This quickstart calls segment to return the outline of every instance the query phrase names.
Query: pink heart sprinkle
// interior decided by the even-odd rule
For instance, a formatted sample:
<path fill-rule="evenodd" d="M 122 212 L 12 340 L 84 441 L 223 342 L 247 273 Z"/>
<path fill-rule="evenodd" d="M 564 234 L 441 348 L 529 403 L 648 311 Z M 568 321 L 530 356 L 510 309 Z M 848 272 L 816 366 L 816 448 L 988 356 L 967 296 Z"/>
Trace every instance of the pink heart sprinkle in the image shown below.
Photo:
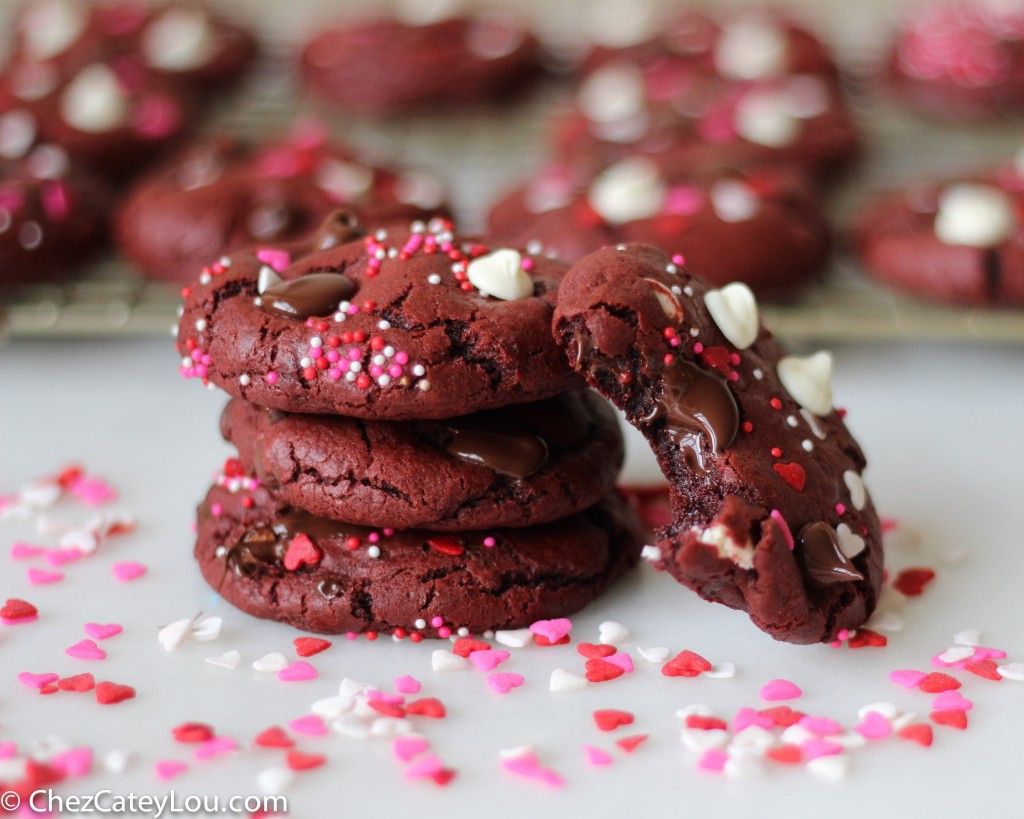
<path fill-rule="evenodd" d="M 56 583 L 64 580 L 64 574 L 57 572 L 50 572 L 35 568 L 28 568 L 28 580 L 33 585 L 42 585 Z"/>
<path fill-rule="evenodd" d="M 623 669 L 624 672 L 629 673 L 634 672 L 634 665 L 631 656 L 627 653 L 620 652 L 603 658 L 604 661 Z"/>
<path fill-rule="evenodd" d="M 513 688 L 518 688 L 524 684 L 525 679 L 521 674 L 497 672 L 489 674 L 486 679 L 487 684 L 494 690 L 502 694 L 506 694 Z"/>
<path fill-rule="evenodd" d="M 105 640 L 121 634 L 124 628 L 118 624 L 104 624 L 88 623 L 84 626 L 84 630 L 87 635 L 95 640 Z"/>
<path fill-rule="evenodd" d="M 405 778 L 410 779 L 431 777 L 441 772 L 444 767 L 442 760 L 436 754 L 424 754 L 419 757 L 408 765 L 404 772 Z"/>
<path fill-rule="evenodd" d="M 279 273 L 285 270 L 291 263 L 291 258 L 289 253 L 284 250 L 268 248 L 262 248 L 257 251 L 256 256 L 258 260 L 266 264 Z"/>
<path fill-rule="evenodd" d="M 892 732 L 892 728 L 887 719 L 876 711 L 869 711 L 865 716 L 860 724 L 855 727 L 855 730 L 867 739 L 880 739 L 889 736 Z"/>
<path fill-rule="evenodd" d="M 889 677 L 891 681 L 898 684 L 907 689 L 911 689 L 916 687 L 928 676 L 924 673 L 915 670 L 905 669 L 891 671 Z"/>
<path fill-rule="evenodd" d="M 421 683 L 410 675 L 405 675 L 397 678 L 394 683 L 396 689 L 400 694 L 409 695 L 418 693 L 421 689 Z"/>
<path fill-rule="evenodd" d="M 147 571 L 147 567 L 141 563 L 133 562 L 120 562 L 112 565 L 112 570 L 117 580 L 124 582 L 130 582 L 144 575 Z"/>
<path fill-rule="evenodd" d="M 799 745 L 806 759 L 810 760 L 818 757 L 838 754 L 842 752 L 843 748 L 839 744 L 818 738 L 814 738 L 805 741 Z"/>
<path fill-rule="evenodd" d="M 9 759 L 15 757 L 17 754 L 17 747 L 16 743 L 10 742 L 0 742 L 0 759 Z"/>
<path fill-rule="evenodd" d="M 823 717 L 803 716 L 797 724 L 819 737 L 837 735 L 842 733 L 843 729 L 839 723 L 833 720 Z"/>
<path fill-rule="evenodd" d="M 702 755 L 697 763 L 697 767 L 702 770 L 719 772 L 723 770 L 728 759 L 728 754 L 720 749 L 708 749 Z"/>
<path fill-rule="evenodd" d="M 83 554 L 80 550 L 71 548 L 59 549 L 48 550 L 45 555 L 45 559 L 48 564 L 55 567 L 74 562 L 82 558 Z"/>
<path fill-rule="evenodd" d="M 228 753 L 237 749 L 237 743 L 232 739 L 225 737 L 214 737 L 198 745 L 194 753 L 195 760 L 202 761 L 207 760 L 214 757 Z"/>
<path fill-rule="evenodd" d="M 607 752 L 599 748 L 590 745 L 584 744 L 583 748 L 587 761 L 591 766 L 598 767 L 606 766 L 613 763 L 613 757 Z"/>
<path fill-rule="evenodd" d="M 954 710 L 967 711 L 973 709 L 973 703 L 965 698 L 957 691 L 952 690 L 942 692 L 935 697 L 932 702 L 932 710 L 937 711 Z"/>
<path fill-rule="evenodd" d="M 750 726 L 753 725 L 769 730 L 775 727 L 774 721 L 769 717 L 761 714 L 757 711 L 748 707 L 742 707 L 736 714 L 733 720 L 733 731 L 737 733 Z"/>
<path fill-rule="evenodd" d="M 115 500 L 117 496 L 117 491 L 101 479 L 93 477 L 82 477 L 72 483 L 69 491 L 84 504 L 90 506 L 97 506 Z"/>
<path fill-rule="evenodd" d="M 395 694 L 374 689 L 370 689 L 366 695 L 369 700 L 398 705 L 404 704 L 405 700 L 404 696 L 400 694 Z"/>
<path fill-rule="evenodd" d="M 430 748 L 430 744 L 424 737 L 407 735 L 397 737 L 393 742 L 392 747 L 393 753 L 400 761 L 407 762 Z"/>
<path fill-rule="evenodd" d="M 801 689 L 795 684 L 790 681 L 782 679 L 773 679 L 761 687 L 759 695 L 764 701 L 776 701 L 794 699 L 798 698 L 803 695 Z"/>
<path fill-rule="evenodd" d="M 312 665 L 304 661 L 297 661 L 278 672 L 278 676 L 279 680 L 287 682 L 296 681 L 306 681 L 314 679 L 318 677 L 318 672 Z"/>
<path fill-rule="evenodd" d="M 51 764 L 67 776 L 76 777 L 88 775 L 91 771 L 93 763 L 93 752 L 91 748 L 73 748 L 56 756 L 51 760 Z"/>
<path fill-rule="evenodd" d="M 474 665 L 479 669 L 485 671 L 491 671 L 510 657 L 510 653 L 505 650 L 495 650 L 480 650 L 474 651 L 469 654 L 469 658 Z"/>
<path fill-rule="evenodd" d="M 85 660 L 102 660 L 107 657 L 107 653 L 102 649 L 91 639 L 85 639 L 66 649 L 65 653 L 69 656 Z"/>
<path fill-rule="evenodd" d="M 289 723 L 289 727 L 296 732 L 302 734 L 310 736 L 319 736 L 327 733 L 327 727 L 323 720 L 317 715 L 311 715 L 293 720 Z"/>
<path fill-rule="evenodd" d="M 165 760 L 163 761 L 158 761 L 155 766 L 155 773 L 158 778 L 165 781 L 172 779 L 184 772 L 188 768 L 186 763 L 175 761 Z"/>
<path fill-rule="evenodd" d="M 37 674 L 29 672 L 21 672 L 18 676 L 18 681 L 27 687 L 40 689 L 59 680 L 59 675 L 54 673 L 47 673 Z"/>
<path fill-rule="evenodd" d="M 41 555 L 46 551 L 45 547 L 32 545 L 24 542 L 16 542 L 11 546 L 10 555 L 14 560 L 30 559 Z"/>
<path fill-rule="evenodd" d="M 557 618 L 559 619 L 537 621 L 530 625 L 529 629 L 531 633 L 542 635 L 552 643 L 556 643 L 571 632 L 572 624 L 568 618 Z"/>

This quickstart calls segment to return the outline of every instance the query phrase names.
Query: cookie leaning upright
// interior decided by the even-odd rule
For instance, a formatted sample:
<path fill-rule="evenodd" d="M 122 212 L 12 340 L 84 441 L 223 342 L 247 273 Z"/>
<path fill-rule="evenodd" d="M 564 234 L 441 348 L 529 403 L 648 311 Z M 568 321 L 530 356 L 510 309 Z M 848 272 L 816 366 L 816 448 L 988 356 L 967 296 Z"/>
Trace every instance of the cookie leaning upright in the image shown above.
<path fill-rule="evenodd" d="M 311 244 L 287 247 L 262 247 L 222 260 L 203 271 L 197 284 L 186 289 L 178 340 L 183 376 L 213 383 L 235 396 L 282 412 L 333 413 L 372 419 L 446 418 L 496 406 L 539 400 L 583 385 L 569 368 L 549 329 L 557 287 L 567 268 L 558 262 L 508 249 L 495 249 L 455 235 L 446 220 L 413 223 L 408 229 L 382 231 L 363 237 L 342 219 L 327 223 Z"/>
<path fill-rule="evenodd" d="M 863 623 L 874 609 L 882 577 L 882 547 L 879 521 L 860 477 L 866 460 L 832 404 L 829 355 L 821 353 L 805 358 L 788 356 L 758 320 L 756 300 L 745 286 L 735 284 L 713 291 L 681 269 L 682 261 L 646 245 L 622 245 L 592 253 L 573 266 L 562 282 L 553 329 L 574 367 L 618 406 L 649 441 L 671 486 L 674 518 L 649 554 L 653 563 L 707 599 L 747 611 L 754 623 L 777 639 L 800 643 L 826 641 Z"/>

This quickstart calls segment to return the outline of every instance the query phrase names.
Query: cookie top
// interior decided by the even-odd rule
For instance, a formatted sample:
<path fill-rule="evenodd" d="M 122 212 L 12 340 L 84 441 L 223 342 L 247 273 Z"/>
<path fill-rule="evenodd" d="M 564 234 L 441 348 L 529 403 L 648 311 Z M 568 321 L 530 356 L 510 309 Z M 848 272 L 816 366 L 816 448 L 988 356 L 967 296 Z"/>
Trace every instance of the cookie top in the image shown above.
<path fill-rule="evenodd" d="M 759 323 L 756 302 L 749 288 L 739 284 L 711 290 L 658 249 L 637 244 L 597 251 L 574 265 L 563 281 L 554 323 L 555 334 L 576 368 L 619 407 L 649 441 L 670 484 L 674 519 L 649 554 L 653 563 L 708 599 L 747 611 L 754 623 L 776 638 L 801 643 L 832 640 L 840 630 L 860 626 L 874 609 L 882 577 L 882 548 L 879 521 L 860 477 L 866 460 L 831 403 L 831 358 L 823 352 L 807 358 L 788 356 Z"/>
<path fill-rule="evenodd" d="M 985 173 L 940 181 L 922 181 L 903 190 L 883 194 L 868 203 L 857 217 L 855 229 L 856 244 L 866 270 L 881 282 L 920 297 L 962 305 L 1024 305 L 1024 254 L 1021 249 L 1024 238 L 1024 156 L 1022 160 Z"/>
<path fill-rule="evenodd" d="M 120 251 L 151 277 L 184 282 L 191 281 L 202 267 L 235 250 L 261 243 L 282 243 L 311 239 L 325 217 L 337 207 L 347 207 L 369 228 L 447 213 L 441 183 L 428 173 L 392 170 L 367 164 L 344 145 L 329 143 L 320 129 L 303 128 L 284 141 L 256 147 L 227 137 L 211 138 L 188 147 L 133 185 L 115 213 L 115 235 Z"/>
<path fill-rule="evenodd" d="M 27 111 L 16 109 L 0 114 L 0 287 L 66 277 L 97 250 L 105 237 L 105 216 L 111 201 L 110 192 L 102 182 L 73 163 L 60 147 L 39 142 L 35 119 Z"/>
<path fill-rule="evenodd" d="M 494 407 L 539 400 L 582 385 L 551 336 L 549 328 L 557 287 L 567 267 L 559 262 L 455 235 L 449 222 L 438 219 L 353 240 L 351 223 L 329 219 L 312 243 L 291 248 L 258 247 L 212 265 L 186 291 L 178 335 L 182 375 L 215 384 L 231 394 L 260 405 L 288 412 L 325 413 L 372 419 L 446 418 Z"/>
<path fill-rule="evenodd" d="M 255 616 L 286 622 L 311 632 L 336 633 L 369 631 L 443 638 L 462 629 L 478 634 L 488 630 L 525 627 L 538 620 L 566 616 L 595 599 L 637 561 L 643 540 L 642 526 L 628 505 L 613 492 L 588 510 L 553 523 L 521 529 L 495 529 L 457 535 L 411 530 L 369 529 L 320 518 L 283 504 L 264 488 L 232 490 L 216 484 L 199 509 L 196 556 L 207 582 L 230 603 Z"/>
<path fill-rule="evenodd" d="M 452 531 L 525 526 L 549 522 L 588 508 L 613 488 L 625 453 L 617 420 L 607 402 L 587 390 L 538 401 L 441 421 L 371 422 L 337 416 L 296 415 L 265 410 L 235 398 L 228 404 L 220 422 L 223 436 L 237 447 L 243 468 L 261 479 L 283 500 L 320 516 L 357 524 Z"/>
<path fill-rule="evenodd" d="M 730 167 L 673 162 L 667 153 L 652 155 L 636 155 L 612 165 L 588 184 L 576 184 L 565 166 L 552 166 L 542 171 L 529 185 L 513 192 L 494 206 L 487 219 L 490 236 L 524 247 L 535 241 L 570 263 L 595 250 L 622 242 L 650 243 L 684 256 L 688 267 L 714 286 L 743 280 L 762 297 L 790 293 L 815 278 L 827 261 L 830 245 L 830 231 L 819 196 L 799 173 L 766 167 L 743 172 Z"/>
<path fill-rule="evenodd" d="M 1024 9 L 1013 3 L 986 2 L 982 0 L 920 4 L 907 15 L 889 58 L 886 81 L 904 103 L 926 115 L 948 120 L 983 120 L 1019 114 L 1024 110 Z"/>
<path fill-rule="evenodd" d="M 450 110 L 496 102 L 519 90 L 540 72 L 540 44 L 519 20 L 499 13 L 483 13 L 473 16 L 456 16 L 426 21 L 376 17 L 319 29 L 301 53 L 301 71 L 307 86 L 328 103 L 352 112 L 387 116 L 427 112 L 441 108 Z M 405 4 L 411 12 L 428 8 L 433 4 Z"/>

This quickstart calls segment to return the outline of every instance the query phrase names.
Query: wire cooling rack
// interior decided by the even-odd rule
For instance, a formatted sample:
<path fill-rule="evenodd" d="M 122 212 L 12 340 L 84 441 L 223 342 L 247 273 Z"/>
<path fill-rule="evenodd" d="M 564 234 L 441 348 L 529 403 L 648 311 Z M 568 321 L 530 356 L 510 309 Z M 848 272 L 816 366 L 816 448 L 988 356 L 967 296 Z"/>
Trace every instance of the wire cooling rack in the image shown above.
<path fill-rule="evenodd" d="M 224 129 L 258 140 L 282 133 L 297 117 L 315 115 L 327 121 L 336 136 L 362 149 L 370 158 L 433 170 L 447 182 L 462 225 L 471 230 L 480 229 L 488 205 L 543 162 L 547 115 L 566 91 L 551 81 L 528 98 L 502 110 L 389 122 L 351 121 L 336 113 L 309 106 L 296 93 L 291 46 L 331 11 L 322 0 L 295 0 L 287 4 L 266 0 L 224 2 L 235 14 L 252 19 L 263 31 L 267 46 L 260 62 L 239 93 L 224 102 L 210 130 Z M 888 4 L 880 0 L 793 2 L 805 18 L 832 37 L 852 74 L 851 96 L 865 133 L 867 155 L 830 204 L 840 229 L 873 191 L 924 175 L 946 175 L 1011 156 L 1020 142 L 1019 123 L 990 126 L 937 126 L 908 117 L 871 91 L 870 72 L 890 27 Z M 867 279 L 853 258 L 841 246 L 823 283 L 785 304 L 763 305 L 765 319 L 778 335 L 794 340 L 833 342 L 905 339 L 949 339 L 1024 343 L 1024 311 L 950 308 L 928 304 L 895 293 Z M 147 281 L 112 256 L 91 267 L 82 278 L 68 284 L 31 286 L 8 293 L 6 306 L 0 305 L 0 337 L 17 338 L 148 336 L 167 334 L 175 320 L 180 297 L 176 286 Z M 580 20 L 598 0 L 525 1 L 516 8 L 532 16 L 550 41 L 569 44 Z"/>

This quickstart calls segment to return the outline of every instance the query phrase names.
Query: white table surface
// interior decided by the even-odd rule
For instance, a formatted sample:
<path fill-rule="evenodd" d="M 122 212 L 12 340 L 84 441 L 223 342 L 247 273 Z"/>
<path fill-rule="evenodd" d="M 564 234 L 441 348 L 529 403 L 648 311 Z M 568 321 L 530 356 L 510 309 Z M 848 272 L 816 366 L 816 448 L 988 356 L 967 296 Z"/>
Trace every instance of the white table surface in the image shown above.
<path fill-rule="evenodd" d="M 32 741 L 56 735 L 94 748 L 99 756 L 117 749 L 133 752 L 127 771 L 116 776 L 97 765 L 91 776 L 61 785 L 60 794 L 87 794 L 106 786 L 118 794 L 255 794 L 258 772 L 281 763 L 281 752 L 249 748 L 257 731 L 305 715 L 313 700 L 333 694 L 344 675 L 387 688 L 398 675 L 412 674 L 450 709 L 446 720 L 420 722 L 435 751 L 459 773 L 448 787 L 405 781 L 387 740 L 358 741 L 337 736 L 300 739 L 300 748 L 327 754 L 328 766 L 300 775 L 288 791 L 293 816 L 575 816 L 652 815 L 861 816 L 867 813 L 948 816 L 996 804 L 1020 788 L 1024 684 L 989 682 L 961 672 L 963 694 L 975 703 L 967 732 L 937 726 L 931 749 L 891 737 L 850 753 L 850 774 L 837 783 L 776 765 L 758 780 L 737 780 L 695 770 L 693 755 L 680 745 L 676 708 L 702 701 L 728 720 L 741 705 L 758 706 L 758 688 L 774 676 L 792 679 L 806 692 L 793 706 L 853 726 L 858 706 L 884 700 L 927 717 L 929 696 L 899 688 L 887 679 L 892 668 L 921 668 L 963 628 L 982 629 L 985 644 L 1006 649 L 1009 661 L 1024 660 L 1020 591 L 1024 584 L 1024 560 L 1018 520 L 1022 491 L 1024 360 L 1018 347 L 874 346 L 837 351 L 836 397 L 869 456 L 868 483 L 883 514 L 897 519 L 921 541 L 905 536 L 890 549 L 889 565 L 934 565 L 939 575 L 924 595 L 898 610 L 906 625 L 884 649 L 796 647 L 773 642 L 737 613 L 705 603 L 646 565 L 574 619 L 573 641 L 597 640 L 597 625 L 608 618 L 628 625 L 636 672 L 578 693 L 550 694 L 547 679 L 555 666 L 582 673 L 583 661 L 571 647 L 517 649 L 500 670 L 523 673 L 527 684 L 503 697 L 489 690 L 476 668 L 442 674 L 431 671 L 430 656 L 438 643 L 339 641 L 311 661 L 321 673 L 316 681 L 286 684 L 251 669 L 250 662 L 274 649 L 292 656 L 293 629 L 252 619 L 224 604 L 207 588 L 191 558 L 191 516 L 212 472 L 230 452 L 216 432 L 223 396 L 179 380 L 170 341 L 21 343 L 0 349 L 0 495 L 75 460 L 119 486 L 121 498 L 109 507 L 138 517 L 137 533 L 105 544 L 95 556 L 64 568 L 66 580 L 50 586 L 29 586 L 25 563 L 6 556 L 17 538 L 52 544 L 23 523 L 0 520 L 0 598 L 27 598 L 43 611 L 39 623 L 0 629 L 0 739 L 30 750 Z M 41 697 L 15 680 L 22 671 L 84 672 L 137 687 L 138 699 L 112 707 L 99 707 L 89 694 Z M 190 759 L 191 748 L 172 741 L 170 727 L 192 719 L 209 723 L 244 747 L 231 757 L 195 765 L 168 786 L 153 773 L 157 759 Z M 637 645 L 694 649 L 713 662 L 732 661 L 739 667 L 735 679 L 667 679 L 635 653 Z M 155 641 L 158 626 L 201 612 L 224 616 L 221 639 L 166 654 Z M 498 750 L 526 743 L 568 780 L 562 791 L 514 778 L 499 768 Z M 103 643 L 109 659 L 92 663 L 63 656 L 88 621 L 122 623 L 126 633 Z M 609 706 L 634 711 L 637 723 L 609 735 L 595 730 L 590 712 Z M 142 560 L 150 573 L 129 585 L 114 582 L 109 566 L 120 560 Z M 584 762 L 583 742 L 614 752 L 615 764 L 598 770 Z M 203 662 L 231 648 L 242 652 L 243 666 L 233 673 Z M 616 736 L 643 732 L 651 738 L 629 756 L 613 748 Z M 634 446 L 628 473 L 647 476 L 651 462 Z M 87 513 L 68 503 L 60 514 L 79 520 Z M 957 564 L 944 557 L 965 547 L 969 556 Z"/>

